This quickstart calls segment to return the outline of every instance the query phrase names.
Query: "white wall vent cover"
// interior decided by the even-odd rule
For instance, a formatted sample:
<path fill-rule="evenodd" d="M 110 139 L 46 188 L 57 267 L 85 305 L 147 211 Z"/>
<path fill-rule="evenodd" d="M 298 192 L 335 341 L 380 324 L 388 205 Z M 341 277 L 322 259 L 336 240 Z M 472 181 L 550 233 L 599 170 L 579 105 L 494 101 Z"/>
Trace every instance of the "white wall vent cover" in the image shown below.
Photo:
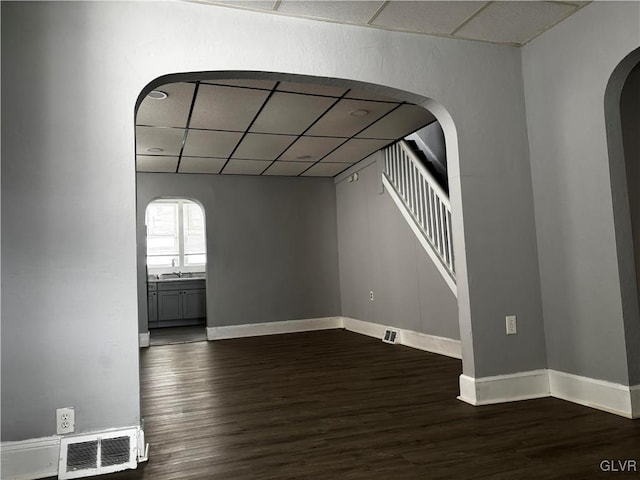
<path fill-rule="evenodd" d="M 127 469 L 135 469 L 137 465 L 138 437 L 138 428 L 127 429 L 91 434 L 64 437 L 61 439 L 59 465 L 59 479 L 68 479 L 79 478 L 115 472 Z"/>
<path fill-rule="evenodd" d="M 383 342 L 393 344 L 397 343 L 397 342 L 399 338 L 399 331 L 397 330 L 386 328 L 384 334 L 383 339 L 382 337 Z"/>

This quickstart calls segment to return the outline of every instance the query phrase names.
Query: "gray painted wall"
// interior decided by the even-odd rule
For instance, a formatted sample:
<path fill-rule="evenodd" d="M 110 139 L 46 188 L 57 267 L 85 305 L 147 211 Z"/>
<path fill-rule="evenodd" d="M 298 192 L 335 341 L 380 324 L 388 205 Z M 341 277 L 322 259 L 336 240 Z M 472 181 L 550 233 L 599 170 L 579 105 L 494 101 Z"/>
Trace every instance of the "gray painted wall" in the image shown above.
<path fill-rule="evenodd" d="M 376 323 L 459 340 L 457 300 L 428 255 L 420 244 L 388 193 L 380 194 L 380 170 L 377 161 L 359 171 L 359 181 L 351 182 L 344 180 L 336 184 L 336 192 L 338 211 L 338 236 L 343 315 Z M 374 302 L 370 301 L 369 291 L 374 291 Z M 379 152 L 375 157 L 383 157 Z"/>
<path fill-rule="evenodd" d="M 629 382 L 613 214 L 612 191 L 626 186 L 610 183 L 609 164 L 603 104 L 608 81 L 617 64 L 640 43 L 640 4 L 636 2 L 594 2 L 522 48 L 529 141 L 539 254 L 547 352 L 549 368 L 624 384 Z"/>
<path fill-rule="evenodd" d="M 145 272 L 144 227 L 145 209 L 149 202 L 160 196 L 196 199 L 205 208 L 208 260 L 207 271 L 207 327 L 333 316 L 340 315 L 340 290 L 338 276 L 338 262 L 335 190 L 332 178 L 299 178 L 137 173 L 138 286 L 140 331 L 147 331 L 146 284 Z"/>
<path fill-rule="evenodd" d="M 273 16 L 188 2 L 2 2 L 2 116 L 9 120 L 2 123 L 2 441 L 53 435 L 55 407 L 76 406 L 78 432 L 139 424 L 138 351 L 134 139 L 134 105 L 141 91 L 155 78 L 175 72 L 222 71 L 274 71 L 368 82 L 411 93 L 405 97 L 431 106 L 446 133 L 457 264 L 463 369 L 468 376 L 485 376 L 540 368 L 546 365 L 540 303 L 537 255 L 520 52 L 517 48 Z M 611 25 L 605 38 L 629 36 L 635 13 L 634 7 L 623 8 L 621 25 Z M 519 315 L 519 335 L 507 338 L 504 331 L 504 315 Z M 591 80 L 581 74 L 575 83 Z"/>
<path fill-rule="evenodd" d="M 638 293 L 640 299 L 640 63 L 630 73 L 622 91 L 620 103 L 621 123 L 622 128 L 627 179 L 627 186 L 630 208 L 636 275 L 636 285 Z"/>

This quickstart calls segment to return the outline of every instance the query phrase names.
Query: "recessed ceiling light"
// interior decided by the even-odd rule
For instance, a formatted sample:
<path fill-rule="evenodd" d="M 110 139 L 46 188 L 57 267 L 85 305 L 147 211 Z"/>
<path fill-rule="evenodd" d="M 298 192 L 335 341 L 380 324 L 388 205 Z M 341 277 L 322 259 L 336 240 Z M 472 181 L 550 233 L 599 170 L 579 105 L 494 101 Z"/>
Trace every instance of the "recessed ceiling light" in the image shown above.
<path fill-rule="evenodd" d="M 169 96 L 166 92 L 158 90 L 152 90 L 147 96 L 150 98 L 158 100 L 166 99 Z"/>
<path fill-rule="evenodd" d="M 364 109 L 359 109 L 351 112 L 350 113 L 351 116 L 357 117 L 361 117 L 365 116 L 369 114 L 369 111 Z"/>
<path fill-rule="evenodd" d="M 296 159 L 301 160 L 307 160 L 311 158 L 313 158 L 309 155 L 300 155 L 296 157 Z"/>
<path fill-rule="evenodd" d="M 155 148 L 151 148 L 147 149 L 147 152 L 154 153 L 160 153 L 164 151 L 162 148 L 153 147 Z"/>

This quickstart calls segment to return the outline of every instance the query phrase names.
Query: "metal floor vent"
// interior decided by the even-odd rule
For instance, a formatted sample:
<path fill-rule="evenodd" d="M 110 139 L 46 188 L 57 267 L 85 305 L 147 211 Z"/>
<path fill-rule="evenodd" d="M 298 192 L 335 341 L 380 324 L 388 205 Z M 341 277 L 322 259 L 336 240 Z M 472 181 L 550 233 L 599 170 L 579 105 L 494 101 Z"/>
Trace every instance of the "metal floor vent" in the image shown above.
<path fill-rule="evenodd" d="M 79 478 L 115 472 L 127 469 L 135 469 L 137 465 L 138 441 L 138 428 L 121 430 L 84 435 L 65 437 L 61 438 L 61 445 L 59 463 L 59 479 L 68 479 Z"/>
<path fill-rule="evenodd" d="M 399 332 L 396 330 L 387 328 L 385 331 L 383 338 L 382 337 L 383 342 L 393 344 L 397 343 L 397 342 L 399 338 Z"/>

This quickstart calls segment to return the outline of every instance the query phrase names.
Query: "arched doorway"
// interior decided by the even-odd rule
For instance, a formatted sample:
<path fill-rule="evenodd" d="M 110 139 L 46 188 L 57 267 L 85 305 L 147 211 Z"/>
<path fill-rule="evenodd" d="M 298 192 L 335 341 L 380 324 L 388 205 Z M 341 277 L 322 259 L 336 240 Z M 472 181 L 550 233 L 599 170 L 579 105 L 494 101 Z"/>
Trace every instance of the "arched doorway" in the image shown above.
<path fill-rule="evenodd" d="M 410 116 L 419 115 L 419 111 L 427 112 L 430 120 L 436 119 L 443 131 L 449 169 L 454 175 L 458 168 L 457 134 L 452 119 L 443 107 L 431 99 L 383 86 L 345 80 L 266 72 L 202 72 L 197 73 L 167 75 L 152 82 L 143 90 L 138 101 L 138 108 L 146 101 L 138 115 L 145 119 L 137 122 L 137 133 L 140 138 L 153 130 L 146 106 L 156 102 L 156 97 L 178 98 L 185 93 L 193 99 L 189 108 L 182 108 L 185 124 L 166 123 L 158 127 L 178 134 L 173 146 L 148 143 L 138 154 L 138 160 L 143 170 L 171 173 L 185 173 L 216 174 L 230 169 L 231 173 L 248 173 L 248 171 L 233 170 L 241 164 L 255 175 L 267 176 L 280 167 L 274 175 L 313 176 L 335 177 L 375 150 L 395 141 L 392 137 L 376 138 L 373 134 L 355 138 L 360 127 L 319 154 L 315 151 L 310 155 L 290 147 L 284 149 L 287 154 L 296 151 L 293 157 L 281 154 L 274 160 L 253 156 L 251 151 L 240 153 L 242 139 L 272 134 L 280 142 L 273 149 L 280 150 L 294 139 L 293 147 L 305 140 L 321 143 L 330 143 L 340 135 L 327 130 L 313 131 L 318 121 L 313 121 L 299 131 L 278 130 L 262 119 L 265 104 L 278 94 L 285 102 L 286 96 L 303 95 L 311 108 L 316 108 L 320 117 L 337 105 L 350 103 L 345 113 L 348 122 L 370 116 L 366 124 L 375 122 L 377 118 L 389 117 L 404 110 Z M 238 113 L 238 118 L 248 114 L 249 125 L 256 128 L 237 133 L 230 127 L 217 127 L 216 137 L 210 142 L 220 146 L 229 140 L 225 150 L 205 155 L 185 132 L 192 127 L 190 135 L 206 137 L 214 128 L 203 122 L 216 116 L 212 109 L 208 112 L 196 104 L 197 95 L 205 90 L 238 91 L 258 97 L 255 111 Z M 453 185 L 452 192 L 453 211 L 450 221 L 454 226 L 453 244 L 456 251 L 464 251 L 461 212 L 460 187 Z M 362 150 L 354 162 L 347 162 L 337 155 L 351 139 L 371 146 L 370 150 Z M 456 257 L 456 269 L 462 276 L 466 270 L 464 258 Z M 299 122 L 309 121 L 299 108 L 296 112 Z M 159 161 L 159 170 L 152 170 L 148 162 Z M 470 330 L 466 328 L 455 328 L 462 333 Z M 145 310 L 144 302 L 140 302 L 140 311 Z M 310 138 L 304 138 L 307 131 L 311 131 Z M 210 320 L 208 327 L 217 328 Z M 208 291 L 208 298 L 213 298 L 213 293 Z M 466 302 L 469 295 L 461 295 Z M 403 119 L 401 115 L 396 118 L 402 123 Z M 139 269 L 139 280 L 144 278 Z M 424 125 L 417 123 L 416 130 Z M 294 124 L 286 128 L 298 128 Z M 460 310 L 468 311 L 468 305 Z M 223 282 L 212 282 L 219 285 Z"/>
<path fill-rule="evenodd" d="M 147 309 L 150 346 L 206 340 L 206 288 L 207 262 L 206 231 L 205 212 L 200 204 L 185 198 L 159 198 L 148 203 L 145 213 L 145 231 L 147 283 Z"/>
<path fill-rule="evenodd" d="M 640 291 L 640 143 L 638 134 L 640 124 L 640 49 L 636 49 L 621 61 L 612 74 L 608 83 L 604 101 L 612 192 L 618 261 L 626 340 L 629 377 L 630 386 L 640 383 L 640 309 L 639 305 Z"/>

